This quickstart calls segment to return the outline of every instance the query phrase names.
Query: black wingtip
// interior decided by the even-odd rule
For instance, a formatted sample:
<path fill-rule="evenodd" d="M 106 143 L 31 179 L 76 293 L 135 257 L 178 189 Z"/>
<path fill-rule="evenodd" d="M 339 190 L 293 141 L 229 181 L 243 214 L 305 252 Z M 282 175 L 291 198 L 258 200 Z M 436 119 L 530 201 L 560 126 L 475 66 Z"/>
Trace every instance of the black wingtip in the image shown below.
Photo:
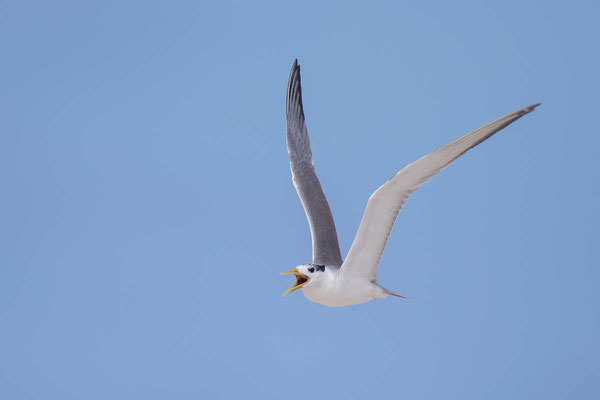
<path fill-rule="evenodd" d="M 298 70 L 299 73 L 300 67 L 300 66 L 298 62 L 298 59 L 296 58 L 293 63 L 290 75 L 290 78 L 295 75 Z"/>
<path fill-rule="evenodd" d="M 300 69 L 300 66 L 298 62 L 298 59 L 296 58 L 293 63 L 290 76 L 291 75 L 292 77 L 293 75 L 295 72 L 295 71 Z"/>
<path fill-rule="evenodd" d="M 286 109 L 289 113 L 290 108 L 294 103 L 298 106 L 300 110 L 300 115 L 303 116 L 302 93 L 301 87 L 300 68 L 296 57 L 292 66 L 288 83 L 286 99 Z"/>

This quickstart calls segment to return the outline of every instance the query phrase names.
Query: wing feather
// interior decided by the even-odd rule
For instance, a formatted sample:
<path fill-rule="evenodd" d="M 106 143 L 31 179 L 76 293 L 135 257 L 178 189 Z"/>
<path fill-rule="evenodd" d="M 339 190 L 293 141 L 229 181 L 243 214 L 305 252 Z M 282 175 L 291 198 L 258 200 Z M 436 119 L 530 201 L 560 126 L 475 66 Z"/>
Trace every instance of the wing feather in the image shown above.
<path fill-rule="evenodd" d="M 539 103 L 521 109 L 506 115 L 479 128 L 459 138 L 447 145 L 427 155 L 407 166 L 374 192 L 369 199 L 358 231 L 350 251 L 341 269 L 341 273 L 347 276 L 360 276 L 374 281 L 377 277 L 377 267 L 396 219 L 406 200 L 423 184 L 431 179 L 443 169 L 468 151 L 513 122 L 532 111 L 539 105 Z"/>
<path fill-rule="evenodd" d="M 303 109 L 300 70 L 297 60 L 295 60 L 290 75 L 287 91 L 286 105 L 287 123 L 287 145 L 293 182 L 304 208 L 310 227 L 312 239 L 313 264 L 341 266 L 342 260 L 334 220 L 328 203 L 314 168 L 309 136 L 307 131 Z"/>

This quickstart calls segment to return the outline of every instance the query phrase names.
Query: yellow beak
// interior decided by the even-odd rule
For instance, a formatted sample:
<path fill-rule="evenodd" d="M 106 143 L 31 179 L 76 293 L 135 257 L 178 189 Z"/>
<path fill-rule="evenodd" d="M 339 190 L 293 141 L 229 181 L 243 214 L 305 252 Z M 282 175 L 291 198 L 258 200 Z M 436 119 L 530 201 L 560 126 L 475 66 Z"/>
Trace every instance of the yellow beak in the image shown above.
<path fill-rule="evenodd" d="M 291 270 L 285 271 L 280 274 L 291 274 L 295 275 L 296 279 L 295 283 L 282 295 L 282 297 L 296 290 L 301 288 L 305 285 L 310 281 L 310 279 L 307 275 L 300 273 L 297 269 L 293 269 Z"/>

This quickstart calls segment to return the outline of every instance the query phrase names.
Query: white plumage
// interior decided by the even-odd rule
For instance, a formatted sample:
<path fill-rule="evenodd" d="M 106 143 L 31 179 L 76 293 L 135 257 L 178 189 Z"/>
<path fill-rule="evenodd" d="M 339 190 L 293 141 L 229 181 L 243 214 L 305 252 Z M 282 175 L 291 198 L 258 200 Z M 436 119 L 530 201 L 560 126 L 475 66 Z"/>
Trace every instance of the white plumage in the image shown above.
<path fill-rule="evenodd" d="M 483 126 L 408 165 L 374 192 L 369 199 L 358 231 L 349 253 L 342 263 L 333 217 L 313 166 L 311 149 L 303 111 L 300 75 L 300 66 L 295 60 L 289 79 L 286 105 L 287 113 L 287 143 L 293 180 L 309 221 L 313 243 L 313 262 L 285 272 L 296 275 L 296 282 L 284 295 L 301 288 L 309 300 L 329 306 L 343 306 L 361 303 L 376 298 L 384 298 L 390 295 L 404 297 L 377 284 L 377 268 L 398 213 L 408 198 L 424 183 L 430 180 L 445 167 L 468 151 L 518 119 L 534 110 L 540 103 L 517 110 Z"/>

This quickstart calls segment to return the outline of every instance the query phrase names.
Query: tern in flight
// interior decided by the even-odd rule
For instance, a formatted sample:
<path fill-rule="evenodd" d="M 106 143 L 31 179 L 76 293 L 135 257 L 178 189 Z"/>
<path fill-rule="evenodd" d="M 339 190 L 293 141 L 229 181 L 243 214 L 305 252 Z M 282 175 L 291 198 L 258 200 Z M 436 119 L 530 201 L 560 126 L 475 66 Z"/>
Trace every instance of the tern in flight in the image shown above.
<path fill-rule="evenodd" d="M 316 173 L 303 109 L 300 70 L 299 63 L 295 60 L 291 70 L 287 90 L 286 103 L 287 125 L 287 145 L 293 182 L 302 203 L 309 223 L 312 239 L 312 263 L 300 265 L 281 274 L 293 274 L 297 280 L 283 295 L 301 289 L 309 300 L 328 306 L 344 306 L 362 303 L 377 298 L 385 298 L 389 296 L 405 297 L 379 285 L 377 281 L 377 268 L 396 218 L 407 199 L 423 184 L 431 179 L 443 169 L 468 151 L 518 119 L 534 110 L 540 103 L 514 111 L 471 132 L 408 165 L 375 191 L 369 199 L 355 239 L 345 261 L 341 257 L 336 230 L 332 214 Z"/>

